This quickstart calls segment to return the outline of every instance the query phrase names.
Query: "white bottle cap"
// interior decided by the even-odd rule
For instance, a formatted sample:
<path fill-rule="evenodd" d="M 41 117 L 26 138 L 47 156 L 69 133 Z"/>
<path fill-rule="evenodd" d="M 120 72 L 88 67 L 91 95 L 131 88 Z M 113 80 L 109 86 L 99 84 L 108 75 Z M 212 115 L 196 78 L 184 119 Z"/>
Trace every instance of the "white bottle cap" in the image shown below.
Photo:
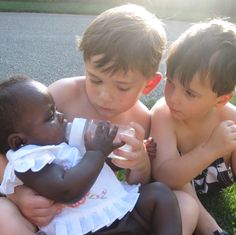
<path fill-rule="evenodd" d="M 87 120 L 83 118 L 75 118 L 72 123 L 70 129 L 69 139 L 68 142 L 70 146 L 77 147 L 77 148 L 81 147 L 79 143 L 83 142 L 84 136 L 84 130 L 85 124 Z"/>

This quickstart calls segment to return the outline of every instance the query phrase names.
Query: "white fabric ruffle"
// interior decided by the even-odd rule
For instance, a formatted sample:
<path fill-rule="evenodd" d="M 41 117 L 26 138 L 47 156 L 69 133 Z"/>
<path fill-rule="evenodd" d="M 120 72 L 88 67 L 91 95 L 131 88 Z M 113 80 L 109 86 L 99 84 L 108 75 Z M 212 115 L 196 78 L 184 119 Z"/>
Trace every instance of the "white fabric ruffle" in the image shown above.
<path fill-rule="evenodd" d="M 6 155 L 7 159 L 8 159 L 8 163 L 5 169 L 3 179 L 0 188 L 0 192 L 4 194 L 10 194 L 14 193 L 14 187 L 18 186 L 23 184 L 22 181 L 17 178 L 15 174 L 15 171 L 22 173 L 31 170 L 34 172 L 40 171 L 42 168 L 54 161 L 54 163 L 63 162 L 69 168 L 74 164 L 78 162 L 78 150 L 69 146 L 65 143 L 63 143 L 59 145 L 49 145 L 45 146 L 29 145 L 24 146 L 17 151 L 9 150 Z M 67 158 L 70 158 L 69 164 L 68 162 Z"/>
<path fill-rule="evenodd" d="M 55 217 L 51 223 L 47 226 L 40 229 L 48 235 L 81 235 L 85 234 L 89 232 L 94 232 L 102 228 L 102 227 L 111 225 L 116 219 L 122 219 L 128 212 L 132 211 L 134 207 L 137 202 L 139 195 L 138 191 L 140 187 L 136 186 L 128 186 L 124 187 L 130 190 L 126 191 L 123 196 L 117 194 L 117 197 L 110 200 L 105 203 L 102 206 L 100 205 L 95 208 L 86 208 L 82 209 L 80 206 L 75 208 L 64 208 L 60 214 Z"/>

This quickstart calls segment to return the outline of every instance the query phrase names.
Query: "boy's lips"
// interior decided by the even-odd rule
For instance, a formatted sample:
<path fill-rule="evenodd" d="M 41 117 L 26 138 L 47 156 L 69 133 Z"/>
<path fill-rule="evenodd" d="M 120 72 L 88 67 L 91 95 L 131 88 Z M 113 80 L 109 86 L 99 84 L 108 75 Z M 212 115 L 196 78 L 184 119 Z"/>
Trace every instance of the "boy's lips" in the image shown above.
<path fill-rule="evenodd" d="M 118 112 L 114 109 L 100 106 L 96 106 L 98 107 L 96 108 L 99 113 L 103 115 L 110 115 L 108 116 L 116 114 Z"/>
<path fill-rule="evenodd" d="M 98 106 L 98 107 L 101 111 L 108 112 L 113 112 L 114 110 L 114 109 L 103 107 L 102 106 Z"/>
<path fill-rule="evenodd" d="M 180 111 L 178 111 L 178 110 L 171 107 L 169 107 L 170 111 L 173 113 L 180 113 Z"/>

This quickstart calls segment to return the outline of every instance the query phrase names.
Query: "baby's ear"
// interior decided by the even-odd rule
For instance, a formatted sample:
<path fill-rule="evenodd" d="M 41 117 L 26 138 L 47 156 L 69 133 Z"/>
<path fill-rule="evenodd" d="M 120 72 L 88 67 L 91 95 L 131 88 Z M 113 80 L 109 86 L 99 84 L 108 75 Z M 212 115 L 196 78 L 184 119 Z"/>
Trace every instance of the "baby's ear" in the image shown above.
<path fill-rule="evenodd" d="M 227 94 L 217 97 L 218 100 L 217 101 L 216 106 L 223 106 L 230 101 L 230 100 L 233 96 L 233 93 L 228 93 L 230 94 Z"/>
<path fill-rule="evenodd" d="M 10 134 L 8 138 L 8 143 L 10 147 L 12 150 L 16 150 L 21 146 L 25 144 L 26 142 L 24 135 L 19 133 L 12 133 L 14 134 Z"/>
<path fill-rule="evenodd" d="M 158 85 L 162 78 L 162 74 L 158 72 L 159 73 L 157 73 L 153 76 L 154 77 L 148 80 L 146 85 L 143 91 L 143 94 L 146 95 L 148 94 Z"/>

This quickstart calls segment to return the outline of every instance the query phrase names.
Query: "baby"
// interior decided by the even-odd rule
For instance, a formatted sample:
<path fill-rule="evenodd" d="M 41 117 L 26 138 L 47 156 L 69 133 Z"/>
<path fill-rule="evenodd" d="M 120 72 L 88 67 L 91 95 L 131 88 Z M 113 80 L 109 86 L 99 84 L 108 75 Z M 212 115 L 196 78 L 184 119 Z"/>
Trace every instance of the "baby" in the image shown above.
<path fill-rule="evenodd" d="M 14 187 L 23 183 L 45 197 L 62 203 L 66 205 L 60 214 L 53 219 L 50 224 L 40 229 L 50 235 L 79 235 L 91 233 L 100 234 L 118 231 L 122 234 L 135 229 L 135 234 L 181 234 L 181 221 L 177 204 L 172 192 L 167 188 L 163 191 L 163 186 L 157 182 L 141 187 L 120 182 L 112 170 L 105 162 L 108 155 L 115 149 L 122 146 L 123 142 L 113 143 L 118 127 L 111 127 L 110 122 L 99 122 L 93 136 L 85 135 L 84 141 L 86 152 L 81 148 L 76 148 L 68 145 L 66 139 L 67 121 L 62 114 L 57 111 L 52 97 L 44 85 L 25 76 L 17 76 L 0 83 L 0 111 L 6 115 L 1 115 L 0 129 L 1 133 L 0 142 L 0 152 L 7 155 L 8 163 L 4 173 L 1 191 L 6 194 L 14 193 Z M 171 229 L 160 226 L 160 218 L 159 201 L 160 193 L 164 193 L 170 207 L 165 209 L 173 212 L 174 224 Z M 71 130 L 68 143 L 72 142 L 80 146 L 82 135 L 75 136 Z M 72 124 L 72 129 L 78 120 L 76 118 Z"/>

